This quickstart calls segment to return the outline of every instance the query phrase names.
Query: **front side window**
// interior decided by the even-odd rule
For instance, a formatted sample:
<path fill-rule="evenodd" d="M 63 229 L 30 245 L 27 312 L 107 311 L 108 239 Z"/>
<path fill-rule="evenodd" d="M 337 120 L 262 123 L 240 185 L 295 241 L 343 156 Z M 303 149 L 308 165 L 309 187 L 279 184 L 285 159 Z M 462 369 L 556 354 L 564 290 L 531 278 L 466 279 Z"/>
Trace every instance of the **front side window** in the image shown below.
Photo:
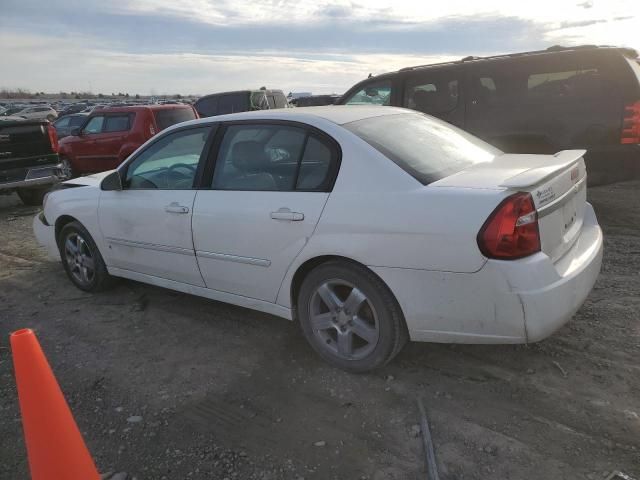
<path fill-rule="evenodd" d="M 409 113 L 372 117 L 342 125 L 364 140 L 411 175 L 417 180 L 425 185 L 458 172 L 476 163 L 489 162 L 502 152 L 474 136 L 460 129 L 442 121 L 425 115 Z"/>
<path fill-rule="evenodd" d="M 455 109 L 458 105 L 458 80 L 447 76 L 427 77 L 418 76 L 407 81 L 405 92 L 404 107 L 430 114 L 437 115 L 447 113 Z"/>
<path fill-rule="evenodd" d="M 305 129 L 297 126 L 277 125 L 250 125 L 232 125 L 227 128 L 218 155 L 212 184 L 212 188 L 224 190 L 277 191 L 305 190 L 310 191 L 323 191 L 329 188 L 332 178 L 332 167 L 336 164 L 332 150 L 322 141 Z"/>
<path fill-rule="evenodd" d="M 73 127 L 80 126 L 86 119 L 86 117 L 82 116 L 78 116 L 76 117 L 71 117 L 70 118 L 69 125 Z M 65 118 L 69 118 L 69 117 L 63 117 Z"/>
<path fill-rule="evenodd" d="M 117 132 L 128 131 L 130 128 L 130 116 L 128 115 L 110 116 L 105 117 L 103 128 L 103 132 Z"/>
<path fill-rule="evenodd" d="M 205 145 L 212 128 L 208 126 L 174 132 L 155 142 L 142 152 L 127 166 L 124 187 L 128 189 L 148 189 L 177 190 L 192 189 L 198 165 Z"/>
<path fill-rule="evenodd" d="M 383 82 L 371 83 L 354 93 L 345 103 L 347 105 L 381 105 L 386 106 L 390 105 L 391 89 L 391 81 L 385 81 Z"/>
<path fill-rule="evenodd" d="M 64 117 L 58 121 L 55 122 L 54 125 L 59 128 L 61 127 L 65 127 L 69 126 L 71 118 L 67 117 Z"/>
<path fill-rule="evenodd" d="M 93 116 L 89 121 L 83 130 L 83 133 L 88 134 L 96 134 L 101 132 L 102 130 L 105 117 L 103 116 Z"/>

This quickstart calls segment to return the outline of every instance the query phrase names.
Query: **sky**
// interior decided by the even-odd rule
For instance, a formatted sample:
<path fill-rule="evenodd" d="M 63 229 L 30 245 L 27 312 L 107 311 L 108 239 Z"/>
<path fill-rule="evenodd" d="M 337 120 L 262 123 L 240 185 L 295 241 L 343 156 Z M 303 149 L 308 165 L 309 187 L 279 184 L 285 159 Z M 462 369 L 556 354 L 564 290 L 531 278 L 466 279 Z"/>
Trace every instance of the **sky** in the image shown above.
<path fill-rule="evenodd" d="M 295 92 L 341 93 L 365 77 L 409 66 L 463 58 L 469 55 L 481 56 L 547 48 L 553 45 L 604 44 L 640 48 L 640 0 L 534 0 L 433 1 L 253 0 L 0 0 L 0 87 L 50 92 L 66 91 L 121 92 L 158 95 L 179 93 L 196 95 L 264 86 Z"/>

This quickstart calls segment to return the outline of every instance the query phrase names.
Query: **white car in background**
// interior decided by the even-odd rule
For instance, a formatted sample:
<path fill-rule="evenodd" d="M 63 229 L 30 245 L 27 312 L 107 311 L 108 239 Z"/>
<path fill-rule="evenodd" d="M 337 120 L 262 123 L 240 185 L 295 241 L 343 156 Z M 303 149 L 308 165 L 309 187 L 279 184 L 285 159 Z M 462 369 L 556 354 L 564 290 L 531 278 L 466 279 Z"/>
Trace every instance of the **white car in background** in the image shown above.
<path fill-rule="evenodd" d="M 57 112 L 52 108 L 48 106 L 30 106 L 14 114 L 15 116 L 19 116 L 31 120 L 47 120 L 53 122 L 58 116 Z"/>
<path fill-rule="evenodd" d="M 83 291 L 99 291 L 115 277 L 122 277 L 238 305 L 299 321 L 309 343 L 327 362 L 349 371 L 362 372 L 384 365 L 398 353 L 407 340 L 460 343 L 522 343 L 540 341 L 566 323 L 587 298 L 601 267 L 603 238 L 591 205 L 586 202 L 586 174 L 582 151 L 565 151 L 552 155 L 507 155 L 465 132 L 430 116 L 400 108 L 347 106 L 273 110 L 239 113 L 182 123 L 162 131 L 134 152 L 117 170 L 67 181 L 46 199 L 43 213 L 34 219 L 35 234 L 52 256 L 61 260 L 71 281 Z"/>

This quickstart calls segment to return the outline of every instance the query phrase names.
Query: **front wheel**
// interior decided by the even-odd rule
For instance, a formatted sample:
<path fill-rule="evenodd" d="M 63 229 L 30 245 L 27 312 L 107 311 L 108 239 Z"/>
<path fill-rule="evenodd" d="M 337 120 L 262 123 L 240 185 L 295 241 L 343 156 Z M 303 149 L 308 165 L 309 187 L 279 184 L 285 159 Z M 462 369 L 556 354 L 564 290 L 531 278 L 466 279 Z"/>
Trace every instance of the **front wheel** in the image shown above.
<path fill-rule="evenodd" d="M 65 271 L 70 279 L 79 289 L 90 292 L 97 292 L 110 287 L 114 280 L 108 273 L 105 263 L 96 245 L 88 231 L 78 222 L 71 222 L 63 227 L 58 237 L 58 246 Z"/>
<path fill-rule="evenodd" d="M 315 351 L 327 362 L 344 370 L 356 373 L 369 371 L 385 365 L 398 354 L 409 338 L 401 310 L 390 290 L 374 273 L 362 266 L 345 262 L 337 261 L 320 265 L 305 278 L 300 289 L 297 304 L 300 322 L 304 335 Z"/>

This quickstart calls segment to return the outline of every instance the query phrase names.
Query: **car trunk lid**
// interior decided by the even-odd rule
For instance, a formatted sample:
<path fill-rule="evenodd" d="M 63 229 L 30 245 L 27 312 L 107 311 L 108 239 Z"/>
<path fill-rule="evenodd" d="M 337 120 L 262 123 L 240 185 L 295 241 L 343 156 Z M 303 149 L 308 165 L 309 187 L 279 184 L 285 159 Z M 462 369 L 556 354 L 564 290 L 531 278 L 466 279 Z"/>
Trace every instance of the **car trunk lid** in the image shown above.
<path fill-rule="evenodd" d="M 586 170 L 583 158 L 585 150 L 566 150 L 553 155 L 531 155 L 505 154 L 497 156 L 493 161 L 474 165 L 462 171 L 431 184 L 430 187 L 454 187 L 502 190 L 510 194 L 514 192 L 528 192 L 532 195 L 537 212 L 542 251 L 548 255 L 554 262 L 561 258 L 571 247 L 580 234 L 586 205 Z"/>

